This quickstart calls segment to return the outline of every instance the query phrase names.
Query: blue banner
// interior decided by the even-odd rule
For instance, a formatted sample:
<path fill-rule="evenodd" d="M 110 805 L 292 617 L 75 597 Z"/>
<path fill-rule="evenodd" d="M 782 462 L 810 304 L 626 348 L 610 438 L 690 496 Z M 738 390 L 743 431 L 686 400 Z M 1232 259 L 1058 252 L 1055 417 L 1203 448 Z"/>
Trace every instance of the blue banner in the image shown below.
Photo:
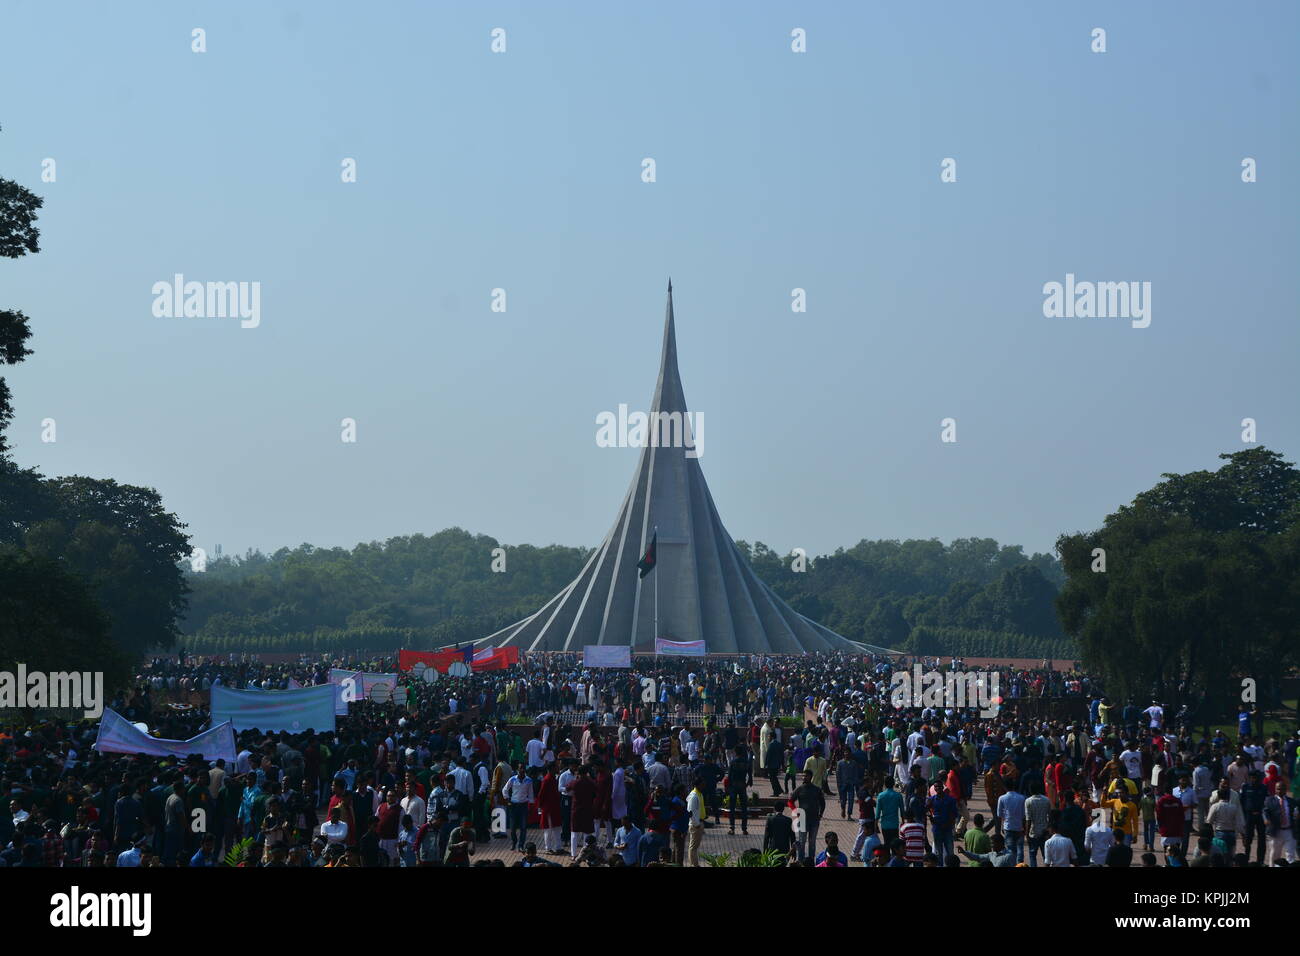
<path fill-rule="evenodd" d="M 139 729 L 126 719 L 107 707 L 104 712 L 93 748 L 101 752 L 173 757 L 181 761 L 194 753 L 211 762 L 221 758 L 233 765 L 237 756 L 233 731 L 229 723 L 222 723 L 188 740 L 183 741 L 155 738 Z"/>
<path fill-rule="evenodd" d="M 310 728 L 317 732 L 335 731 L 335 686 L 328 684 L 271 693 L 235 690 L 218 685 L 211 689 L 211 714 L 214 725 L 229 720 L 237 731 L 256 728 L 262 731 L 302 733 Z"/>

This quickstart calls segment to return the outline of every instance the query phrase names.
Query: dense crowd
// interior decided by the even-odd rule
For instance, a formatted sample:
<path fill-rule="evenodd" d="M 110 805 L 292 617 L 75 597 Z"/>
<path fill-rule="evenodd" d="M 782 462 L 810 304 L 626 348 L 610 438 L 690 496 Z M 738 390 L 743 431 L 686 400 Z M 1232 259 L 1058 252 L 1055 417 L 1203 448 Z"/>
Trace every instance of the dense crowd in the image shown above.
<path fill-rule="evenodd" d="M 681 866 L 713 861 L 706 831 L 721 827 L 762 841 L 743 853 L 746 864 L 806 866 L 1016 866 L 1109 865 L 1220 866 L 1295 862 L 1297 733 L 1265 735 L 1258 714 L 1243 710 L 1234 734 L 1195 732 L 1185 707 L 1170 715 L 1158 702 L 1112 701 L 1088 675 L 1042 667 L 1000 672 L 998 705 L 990 712 L 969 701 L 900 699 L 893 692 L 895 675 L 916 669 L 970 673 L 962 662 L 839 655 L 703 658 L 636 658 L 631 669 L 585 669 L 576 654 L 527 655 L 518 666 L 461 677 L 404 675 L 394 700 L 355 702 L 333 732 L 241 732 L 234 764 L 99 752 L 92 722 L 0 726 L 0 866 L 244 866 L 398 867 L 483 865 L 484 846 L 509 845 L 516 866 Z M 189 739 L 207 725 L 206 694 L 215 684 L 271 690 L 326 682 L 331 665 L 380 672 L 396 671 L 394 659 L 331 661 L 156 659 L 109 706 L 165 739 Z M 851 842 L 826 825 L 838 816 L 857 825 Z"/>

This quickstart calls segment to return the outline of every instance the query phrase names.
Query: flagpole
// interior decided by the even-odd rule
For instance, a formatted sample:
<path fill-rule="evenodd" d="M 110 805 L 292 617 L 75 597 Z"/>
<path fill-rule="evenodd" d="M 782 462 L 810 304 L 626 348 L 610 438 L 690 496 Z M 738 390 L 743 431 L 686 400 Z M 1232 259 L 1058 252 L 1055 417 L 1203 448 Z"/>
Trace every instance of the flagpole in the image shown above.
<path fill-rule="evenodd" d="M 654 636 L 655 657 L 657 662 L 658 652 L 658 582 L 659 576 L 656 572 L 655 576 L 654 597 Z M 657 571 L 657 526 L 654 526 L 653 533 L 656 544 L 656 552 L 654 566 L 653 570 Z"/>

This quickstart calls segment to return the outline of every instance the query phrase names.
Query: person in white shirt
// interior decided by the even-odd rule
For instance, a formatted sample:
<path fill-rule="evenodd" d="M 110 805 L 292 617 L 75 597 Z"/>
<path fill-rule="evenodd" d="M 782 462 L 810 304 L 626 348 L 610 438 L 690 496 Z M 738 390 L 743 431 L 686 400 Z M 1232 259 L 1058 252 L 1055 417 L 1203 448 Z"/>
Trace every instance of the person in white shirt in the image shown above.
<path fill-rule="evenodd" d="M 699 850 L 702 840 L 704 828 L 704 822 L 703 815 L 705 811 L 703 796 L 700 790 L 697 786 L 692 788 L 687 798 L 686 807 L 689 816 L 688 829 L 688 842 L 686 866 L 699 867 Z"/>
<path fill-rule="evenodd" d="M 1084 841 L 1085 850 L 1089 853 L 1092 865 L 1103 866 L 1110 848 L 1113 844 L 1114 838 L 1112 831 L 1105 823 L 1103 816 L 1099 811 L 1094 811 L 1094 823 L 1085 830 Z"/>
<path fill-rule="evenodd" d="M 1067 867 L 1073 865 L 1077 858 L 1076 848 L 1072 840 L 1058 832 L 1049 825 L 1047 831 L 1052 834 L 1044 843 L 1043 850 L 1046 867 Z"/>
<path fill-rule="evenodd" d="M 1238 794 L 1226 787 L 1224 781 L 1220 781 L 1220 788 L 1213 797 L 1206 822 L 1213 830 L 1215 836 L 1223 840 L 1231 855 L 1235 850 L 1237 835 L 1245 833 L 1245 819 Z"/>
<path fill-rule="evenodd" d="M 918 745 L 914 750 L 909 769 L 909 774 L 911 768 L 919 768 L 921 777 L 929 783 L 930 778 L 930 764 L 928 760 L 930 753 L 929 749 L 922 745 Z"/>
<path fill-rule="evenodd" d="M 529 768 L 540 768 L 545 766 L 546 745 L 540 736 L 534 736 L 534 738 L 528 741 L 525 748 L 527 755 Z"/>
<path fill-rule="evenodd" d="M 1164 713 L 1163 709 L 1157 702 L 1153 701 L 1152 705 L 1144 710 L 1143 713 L 1148 716 L 1151 730 L 1158 730 L 1163 726 Z"/>
<path fill-rule="evenodd" d="M 915 748 L 919 745 L 924 746 L 925 735 L 918 730 L 910 734 L 906 739 L 907 754 L 909 761 L 914 755 Z"/>
<path fill-rule="evenodd" d="M 423 823 L 426 819 L 426 802 L 416 791 L 411 790 L 401 799 L 400 804 L 404 815 L 409 815 L 413 821 L 419 821 Z"/>
<path fill-rule="evenodd" d="M 890 759 L 894 769 L 894 775 L 899 786 L 905 786 L 910 776 L 910 772 L 906 755 L 906 744 L 902 738 L 895 738 L 891 745 Z"/>
<path fill-rule="evenodd" d="M 474 784 L 473 775 L 466 769 L 460 766 L 453 760 L 450 764 L 448 772 L 453 778 L 456 788 L 472 801 L 474 796 Z"/>
<path fill-rule="evenodd" d="M 336 806 L 330 810 L 328 820 L 320 825 L 319 834 L 330 844 L 345 844 L 348 834 L 348 824 L 341 819 L 340 807 Z"/>
<path fill-rule="evenodd" d="M 13 823 L 16 828 L 26 822 L 30 817 L 29 812 L 22 808 L 17 800 L 12 800 L 10 804 L 10 810 Z"/>
<path fill-rule="evenodd" d="M 515 776 L 510 777 L 503 788 L 503 795 L 508 802 L 509 829 L 512 849 L 524 850 L 527 842 L 528 809 L 534 798 L 534 788 L 532 779 L 526 774 L 524 766 L 520 766 Z"/>
<path fill-rule="evenodd" d="M 226 775 L 225 764 L 225 760 L 219 758 L 209 772 L 209 792 L 211 797 L 215 799 L 219 794 Z"/>
<path fill-rule="evenodd" d="M 1140 751 L 1135 750 L 1131 741 L 1128 747 L 1120 755 L 1120 761 L 1125 766 L 1126 776 L 1130 779 L 1136 781 L 1142 781 L 1142 757 Z"/>
<path fill-rule="evenodd" d="M 1263 772 L 1265 763 L 1265 752 L 1263 748 L 1257 744 L 1251 744 L 1245 745 L 1241 748 L 1251 759 L 1253 769 Z"/>
<path fill-rule="evenodd" d="M 1212 775 L 1210 769 L 1205 762 L 1197 762 L 1193 770 L 1192 785 L 1197 809 L 1197 825 L 1204 825 L 1205 819 L 1208 814 L 1210 798 L 1214 790 Z M 1192 833 L 1189 828 L 1188 834 Z"/>

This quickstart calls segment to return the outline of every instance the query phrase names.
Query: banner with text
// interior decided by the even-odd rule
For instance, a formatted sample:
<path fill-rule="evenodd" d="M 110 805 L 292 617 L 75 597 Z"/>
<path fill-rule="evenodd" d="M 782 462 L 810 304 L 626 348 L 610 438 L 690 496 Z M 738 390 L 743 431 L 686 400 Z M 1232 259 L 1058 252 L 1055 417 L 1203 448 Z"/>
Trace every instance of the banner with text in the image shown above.
<path fill-rule="evenodd" d="M 211 713 L 214 724 L 230 720 L 236 732 L 254 728 L 264 731 L 301 733 L 310 728 L 318 732 L 335 730 L 335 687 L 331 683 L 298 689 L 267 693 L 235 690 L 218 685 L 211 687 Z"/>
<path fill-rule="evenodd" d="M 705 640 L 679 642 L 658 637 L 656 641 L 656 654 L 667 656 L 705 656 L 706 652 Z"/>
<path fill-rule="evenodd" d="M 431 667 L 444 674 L 452 664 L 459 661 L 467 663 L 474 672 L 484 671 L 501 670 L 519 662 L 519 649 L 515 647 L 504 648 L 484 648 L 472 651 L 467 655 L 465 650 L 417 651 L 404 649 L 399 651 L 399 670 L 403 672 L 409 671 L 418 663 L 422 663 L 427 667 Z"/>
<path fill-rule="evenodd" d="M 627 645 L 588 645 L 583 647 L 583 666 L 597 668 L 631 668 L 631 647 Z"/>

